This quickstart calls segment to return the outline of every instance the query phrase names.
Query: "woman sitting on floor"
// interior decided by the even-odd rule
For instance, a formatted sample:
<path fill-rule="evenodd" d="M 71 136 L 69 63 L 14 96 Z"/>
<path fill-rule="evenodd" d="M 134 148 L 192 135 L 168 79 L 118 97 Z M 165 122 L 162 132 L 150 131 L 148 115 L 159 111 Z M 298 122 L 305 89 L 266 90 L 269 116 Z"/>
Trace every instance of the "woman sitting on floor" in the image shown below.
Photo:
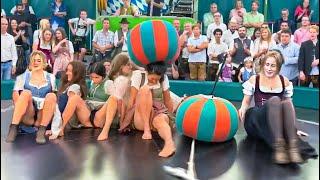
<path fill-rule="evenodd" d="M 6 141 L 9 142 L 13 142 L 17 136 L 18 126 L 21 122 L 26 125 L 32 126 L 33 125 L 39 127 L 38 131 L 36 135 L 36 142 L 39 144 L 43 144 L 46 142 L 45 135 L 46 128 L 51 121 L 54 113 L 55 112 L 56 96 L 52 91 L 56 91 L 55 78 L 53 74 L 44 71 L 44 69 L 47 65 L 46 58 L 45 54 L 40 51 L 34 51 L 30 56 L 30 63 L 29 67 L 30 71 L 27 70 L 25 73 L 17 77 L 14 88 L 13 93 L 14 106 L 15 106 L 13 114 L 12 121 Z"/>
<path fill-rule="evenodd" d="M 102 131 L 96 140 L 104 140 L 108 139 L 109 130 L 111 125 L 115 118 L 117 112 L 120 117 L 120 121 L 123 121 L 125 109 L 128 103 L 129 94 L 130 90 L 130 81 L 132 70 L 132 65 L 127 55 L 123 53 L 119 53 L 121 54 L 116 55 L 112 62 L 111 69 L 109 76 L 110 80 L 108 81 L 106 86 L 107 92 L 111 95 L 108 100 L 106 104 L 102 108 L 106 115 L 104 119 L 95 118 L 94 123 L 95 127 L 103 127 Z"/>
<path fill-rule="evenodd" d="M 305 152 L 300 148 L 302 148 L 308 152 L 313 152 L 307 150 L 314 149 L 307 144 L 308 143 L 302 143 L 300 139 L 297 137 L 297 133 L 295 125 L 296 116 L 294 107 L 292 103 L 291 97 L 293 94 L 293 87 L 291 82 L 287 78 L 280 75 L 279 74 L 280 69 L 283 62 L 283 58 L 281 54 L 275 51 L 270 51 L 261 60 L 260 73 L 251 77 L 250 79 L 243 84 L 243 90 L 244 96 L 241 107 L 239 111 L 240 120 L 244 121 L 244 127 L 249 137 L 260 139 L 267 143 L 271 147 L 273 147 L 274 156 L 273 154 L 274 162 L 278 164 L 297 163 L 302 163 L 303 161 L 301 154 Z M 254 97 L 255 106 L 250 108 L 249 107 L 252 97 Z M 303 148 L 299 146 L 303 144 Z"/>
<path fill-rule="evenodd" d="M 133 125 L 136 130 L 144 131 L 142 139 L 152 139 L 151 130 L 157 131 L 160 136 L 164 141 L 164 146 L 158 155 L 162 157 L 168 157 L 172 155 L 176 150 L 172 135 L 171 129 L 173 125 L 168 115 L 173 112 L 173 106 L 172 101 L 170 95 L 169 83 L 168 78 L 165 74 L 166 70 L 166 65 L 162 62 L 157 62 L 146 65 L 146 71 L 142 71 L 140 70 L 134 71 L 131 80 L 131 89 L 130 94 L 129 107 L 128 111 L 134 108 L 134 112 Z"/>

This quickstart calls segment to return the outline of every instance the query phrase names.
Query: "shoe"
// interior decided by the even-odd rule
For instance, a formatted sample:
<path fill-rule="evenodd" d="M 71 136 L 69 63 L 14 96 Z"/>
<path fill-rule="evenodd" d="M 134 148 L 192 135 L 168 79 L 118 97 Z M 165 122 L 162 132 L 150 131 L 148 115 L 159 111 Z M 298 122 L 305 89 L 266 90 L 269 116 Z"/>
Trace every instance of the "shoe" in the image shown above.
<path fill-rule="evenodd" d="M 45 134 L 46 130 L 46 126 L 42 126 L 40 125 L 36 135 L 36 143 L 39 144 L 44 144 L 46 143 Z"/>
<path fill-rule="evenodd" d="M 278 164 L 286 164 L 290 163 L 290 162 L 287 151 L 286 152 L 285 144 L 285 140 L 283 139 L 276 139 L 274 145 L 273 144 L 274 148 L 274 153 L 273 158 L 275 163 Z"/>
<path fill-rule="evenodd" d="M 303 160 L 299 151 L 298 143 L 298 139 L 292 139 L 294 140 L 290 140 L 288 145 L 289 149 L 289 153 L 290 161 L 293 163 L 301 163 L 305 160 Z"/>
<path fill-rule="evenodd" d="M 18 133 L 18 125 L 14 124 L 11 124 L 9 128 L 8 137 L 7 135 L 6 142 L 13 142 L 15 140 Z"/>

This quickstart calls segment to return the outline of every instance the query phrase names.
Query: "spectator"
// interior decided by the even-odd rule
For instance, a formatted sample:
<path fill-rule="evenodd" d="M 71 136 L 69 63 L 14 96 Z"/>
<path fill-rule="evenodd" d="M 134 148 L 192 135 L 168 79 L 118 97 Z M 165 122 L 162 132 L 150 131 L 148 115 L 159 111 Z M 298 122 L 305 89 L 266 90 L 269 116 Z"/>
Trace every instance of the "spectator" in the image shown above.
<path fill-rule="evenodd" d="M 248 37 L 251 37 L 253 34 L 254 28 L 260 28 L 264 21 L 264 15 L 258 12 L 259 4 L 260 3 L 256 0 L 253 0 L 251 4 L 251 12 L 247 12 L 244 16 L 243 24 L 247 29 L 247 33 Z"/>
<path fill-rule="evenodd" d="M 21 0 L 21 5 L 22 3 L 24 13 L 28 14 L 32 14 L 35 15 L 35 13 L 31 5 L 29 5 L 28 0 Z M 15 6 L 11 9 L 10 13 L 13 15 L 15 14 L 17 10 L 16 6 Z"/>
<path fill-rule="evenodd" d="M 179 78 L 185 80 L 189 79 L 189 73 L 190 73 L 188 61 L 189 57 L 189 53 L 187 45 L 188 40 L 192 35 L 193 37 L 192 27 L 191 23 L 188 22 L 184 24 L 184 31 L 182 35 L 180 35 L 179 39 L 179 43 L 181 46 L 182 51 L 181 53 L 181 57 L 178 61 L 178 66 Z"/>
<path fill-rule="evenodd" d="M 310 22 L 309 17 L 305 17 L 307 16 L 303 17 L 302 18 L 301 27 L 294 32 L 294 42 L 298 44 L 299 45 L 301 45 L 301 43 L 310 39 L 310 34 L 309 30 Z"/>
<path fill-rule="evenodd" d="M 273 31 L 276 32 L 280 31 L 281 27 L 281 23 L 283 22 L 287 22 L 289 27 L 292 33 L 293 32 L 296 30 L 296 24 L 293 20 L 289 19 L 289 10 L 287 8 L 283 8 L 281 11 L 281 18 L 276 20 L 275 22 Z"/>
<path fill-rule="evenodd" d="M 245 58 L 244 61 L 244 67 L 241 68 L 238 77 L 239 82 L 241 83 L 245 82 L 250 79 L 250 77 L 254 75 L 255 73 L 253 66 L 253 58 L 249 56 L 250 57 Z"/>
<path fill-rule="evenodd" d="M 208 26 L 212 23 L 214 22 L 214 15 L 217 11 L 218 13 L 218 7 L 216 3 L 212 3 L 210 6 L 210 12 L 205 13 L 203 17 L 203 21 L 204 27 L 203 32 L 205 32 L 206 34 Z M 220 22 L 223 23 L 223 17 L 221 14 L 221 17 Z"/>
<path fill-rule="evenodd" d="M 281 40 L 279 44 L 277 45 L 275 49 L 279 50 L 283 56 L 284 60 L 282 66 L 281 65 L 280 75 L 287 77 L 292 83 L 294 86 L 298 85 L 298 74 L 299 76 L 298 66 L 299 46 L 295 43 L 290 41 L 291 34 L 290 30 L 285 30 L 281 31 Z"/>
<path fill-rule="evenodd" d="M 207 53 L 209 57 L 208 71 L 208 75 L 207 79 L 213 81 L 211 80 L 215 81 L 219 66 L 219 63 L 218 56 L 228 51 L 228 46 L 223 41 L 222 43 L 221 37 L 223 34 L 222 30 L 218 28 L 213 31 L 214 39 L 216 40 L 214 40 L 209 43 Z"/>
<path fill-rule="evenodd" d="M 41 38 L 42 32 L 44 29 L 50 29 L 51 26 L 49 20 L 47 19 L 41 19 L 39 23 L 39 29 L 35 31 L 34 30 L 33 37 L 33 41 L 34 43 L 37 39 Z"/>
<path fill-rule="evenodd" d="M 18 57 L 16 65 L 16 71 L 15 75 L 17 76 L 23 73 L 24 73 L 27 68 L 28 64 L 27 60 L 25 56 L 25 50 L 29 50 L 29 46 L 27 43 L 27 39 L 25 36 L 25 31 L 19 29 L 17 21 L 14 19 L 12 19 L 10 23 L 9 34 L 13 36 L 15 41 L 17 52 Z"/>
<path fill-rule="evenodd" d="M 253 42 L 257 39 L 261 37 L 261 28 L 255 28 L 252 37 L 251 35 L 251 39 Z"/>
<path fill-rule="evenodd" d="M 122 18 L 120 22 L 121 26 L 121 29 L 116 31 L 115 34 L 114 39 L 114 43 L 115 49 L 114 56 L 122 52 L 126 52 L 128 51 L 127 46 L 127 36 L 129 32 L 129 23 L 127 19 L 128 18 Z"/>
<path fill-rule="evenodd" d="M 32 39 L 31 39 L 33 34 L 32 31 L 32 24 L 31 19 L 32 21 L 30 14 L 24 12 L 22 4 L 17 4 L 16 7 L 17 8 L 16 12 L 12 17 L 12 19 L 16 19 L 19 27 L 20 29 L 25 31 L 25 35 L 27 38 L 29 44 L 31 43 Z"/>
<path fill-rule="evenodd" d="M 217 76 L 219 73 L 219 71 L 222 71 L 220 77 L 219 76 L 219 81 L 226 82 L 232 82 L 232 75 L 236 74 L 235 73 L 235 70 L 234 72 L 232 62 L 232 58 L 229 54 L 225 54 L 227 55 L 225 63 L 223 67 L 222 68 L 222 64 L 220 64 L 218 69 Z"/>
<path fill-rule="evenodd" d="M 209 42 L 214 39 L 213 34 L 214 30 L 219 28 L 219 30 L 220 28 L 223 32 L 227 30 L 227 26 L 222 22 L 220 21 L 221 19 L 221 14 L 219 12 L 215 12 L 217 13 L 214 13 L 214 22 L 209 25 L 207 29 L 207 37 L 209 41 Z"/>
<path fill-rule="evenodd" d="M 106 60 L 103 64 L 105 68 L 106 72 L 106 76 L 107 74 L 108 76 L 111 69 L 111 62 L 107 61 Z"/>
<path fill-rule="evenodd" d="M 96 31 L 96 32 L 93 38 L 93 46 L 95 49 L 93 62 L 90 63 L 93 63 L 99 61 L 106 60 L 111 61 L 112 58 L 111 57 L 112 50 L 114 47 L 114 34 L 113 32 L 109 30 L 109 20 L 108 18 L 104 18 L 102 22 L 103 24 L 103 29 Z"/>
<path fill-rule="evenodd" d="M 302 23 L 302 18 L 304 17 L 308 17 L 310 21 L 312 16 L 312 15 L 314 11 L 309 9 L 311 8 L 310 7 L 309 0 L 302 0 L 300 4 L 296 7 L 294 15 L 296 23 L 297 23 L 297 26 L 299 29 Z"/>
<path fill-rule="evenodd" d="M 121 4 L 120 8 L 116 10 L 115 14 L 114 14 L 115 16 L 126 15 L 130 15 L 138 17 L 139 15 L 139 10 L 133 6 L 131 4 L 131 0 L 123 0 L 123 4 Z"/>
<path fill-rule="evenodd" d="M 309 87 L 311 81 L 314 88 L 319 88 L 319 39 L 318 41 L 317 37 L 319 34 L 319 27 L 315 25 L 312 25 L 309 30 L 310 32 L 310 40 L 306 41 L 301 44 L 298 61 L 299 74 L 300 84 L 302 86 Z"/>
<path fill-rule="evenodd" d="M 242 0 L 236 0 L 235 4 L 235 8 L 230 11 L 229 17 L 230 21 L 234 17 L 237 22 L 239 26 L 242 26 L 243 22 L 243 17 L 246 12 L 246 10 L 243 6 L 243 4 Z"/>
<path fill-rule="evenodd" d="M 261 28 L 261 37 L 255 40 L 254 42 L 253 55 L 252 54 L 255 64 L 254 62 L 255 70 L 258 74 L 259 73 L 260 67 L 260 59 L 270 50 L 275 48 L 276 44 L 274 40 L 270 37 L 272 36 L 270 30 L 267 28 Z"/>
<path fill-rule="evenodd" d="M 228 27 L 229 29 L 223 32 L 221 39 L 222 39 L 222 42 L 226 43 L 228 46 L 229 49 L 231 44 L 234 40 L 235 39 L 239 37 L 238 31 L 238 27 L 237 22 L 233 17 L 229 22 Z"/>
<path fill-rule="evenodd" d="M 180 30 L 180 21 L 177 17 L 175 20 L 174 18 L 173 25 L 175 28 L 179 36 L 184 32 Z"/>
<path fill-rule="evenodd" d="M 48 71 L 51 71 L 53 67 L 54 63 L 54 59 L 52 53 L 52 49 L 55 43 L 54 40 L 53 33 L 51 29 L 44 29 L 42 32 L 41 38 L 38 39 L 34 42 L 33 47 L 33 51 L 38 50 L 43 52 L 46 56 L 49 67 L 50 65 L 50 70 Z"/>
<path fill-rule="evenodd" d="M 18 59 L 17 55 L 17 51 L 14 38 L 13 36 L 7 33 L 8 27 L 8 21 L 7 19 L 2 17 L 1 20 L 1 80 L 7 80 L 11 79 L 11 74 L 15 74 L 16 68 L 17 59 Z"/>
<path fill-rule="evenodd" d="M 59 27 L 67 28 L 65 27 L 67 12 L 67 8 L 63 1 L 61 0 L 55 0 L 50 4 L 50 8 L 52 15 L 50 20 L 51 20 L 52 29 L 55 30 Z"/>
<path fill-rule="evenodd" d="M 71 41 L 67 40 L 67 36 L 65 30 L 61 27 L 60 27 L 56 29 L 55 34 L 55 44 L 53 48 L 52 49 L 52 53 L 54 53 L 55 57 L 53 69 L 53 73 L 55 76 L 60 72 L 65 72 L 68 64 L 69 64 L 69 62 L 73 61 L 73 57 L 74 50 L 73 45 Z"/>
<path fill-rule="evenodd" d="M 290 30 L 289 28 L 288 21 L 285 21 L 281 22 L 280 30 L 272 35 L 272 38 L 277 44 L 280 43 L 281 31 L 284 30 Z M 294 42 L 294 37 L 295 36 L 291 35 L 291 41 Z"/>
<path fill-rule="evenodd" d="M 233 59 L 232 61 L 235 68 L 237 68 L 235 73 L 234 80 L 232 81 L 236 82 L 238 81 L 237 76 L 238 78 L 239 71 L 243 66 L 243 60 L 247 57 L 252 55 L 254 45 L 251 39 L 247 38 L 247 34 L 246 27 L 242 26 L 238 29 L 239 37 L 239 38 L 234 39 L 233 43 L 231 43 L 230 54 L 231 55 Z"/>
<path fill-rule="evenodd" d="M 91 24 L 92 25 L 96 23 L 96 21 L 87 17 L 87 11 L 83 9 L 81 10 L 80 11 L 80 17 L 76 18 L 69 19 L 68 24 L 73 36 L 74 36 L 74 41 L 75 55 L 74 53 L 75 58 L 74 59 L 76 60 L 83 61 L 86 51 L 86 37 L 88 36 L 90 29 L 89 29 Z"/>
<path fill-rule="evenodd" d="M 161 16 L 161 11 L 164 5 L 164 0 L 146 0 L 146 2 L 148 5 L 147 17 L 148 16 Z"/>
<path fill-rule="evenodd" d="M 193 36 L 191 36 L 188 40 L 187 45 L 189 53 L 189 58 L 188 60 L 190 72 L 190 79 L 193 80 L 197 80 L 204 81 L 206 77 L 206 49 L 208 46 L 208 41 L 206 37 L 206 36 L 200 34 L 200 27 L 197 25 L 193 25 L 192 29 L 193 31 Z"/>
<path fill-rule="evenodd" d="M 1 9 L 1 19 L 2 17 L 6 18 L 6 14 L 4 9 Z"/>

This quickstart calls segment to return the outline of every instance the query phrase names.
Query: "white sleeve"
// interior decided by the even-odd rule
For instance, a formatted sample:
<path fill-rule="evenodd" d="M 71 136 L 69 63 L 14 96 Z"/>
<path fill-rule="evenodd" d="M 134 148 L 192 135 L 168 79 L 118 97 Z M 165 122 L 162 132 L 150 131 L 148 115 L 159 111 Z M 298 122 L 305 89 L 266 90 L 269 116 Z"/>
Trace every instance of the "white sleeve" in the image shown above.
<path fill-rule="evenodd" d="M 243 67 L 240 69 L 240 73 L 243 73 L 244 71 L 244 67 Z"/>
<path fill-rule="evenodd" d="M 24 90 L 25 76 L 26 73 L 24 73 L 16 77 L 16 79 L 13 90 L 15 91 Z"/>
<path fill-rule="evenodd" d="M 69 20 L 72 24 L 73 23 L 77 22 L 79 18 L 73 18 Z"/>
<path fill-rule="evenodd" d="M 73 54 L 74 53 L 74 49 L 73 44 L 70 40 L 69 42 L 69 50 L 70 54 Z"/>
<path fill-rule="evenodd" d="M 117 42 L 118 44 L 119 39 L 118 41 L 118 31 L 116 31 L 114 37 L 114 46 L 117 47 L 118 47 Z"/>
<path fill-rule="evenodd" d="M 114 95 L 115 91 L 115 88 L 114 84 L 112 80 L 107 80 L 104 85 L 105 93 L 109 95 Z"/>
<path fill-rule="evenodd" d="M 121 76 L 117 77 L 114 81 L 115 91 L 114 96 L 118 98 L 119 99 L 123 99 L 124 95 L 125 95 L 127 90 L 129 86 L 129 79 L 127 77 L 123 76 Z"/>
<path fill-rule="evenodd" d="M 163 91 L 165 91 L 169 89 L 170 88 L 168 76 L 165 74 L 164 77 L 164 81 L 162 83 Z"/>
<path fill-rule="evenodd" d="M 292 97 L 293 93 L 293 86 L 291 81 L 290 81 L 288 86 L 286 87 L 285 88 L 284 97 L 288 97 L 286 98 Z"/>
<path fill-rule="evenodd" d="M 213 43 L 210 42 L 208 46 L 208 48 L 207 53 L 210 58 L 210 54 L 211 56 L 214 52 Z"/>
<path fill-rule="evenodd" d="M 14 6 L 11 10 L 10 12 L 13 16 L 16 10 L 16 6 Z"/>
<path fill-rule="evenodd" d="M 142 72 L 138 70 L 134 71 L 133 71 L 131 79 L 131 86 L 136 88 L 138 91 L 140 88 L 142 76 L 141 72 L 142 74 Z M 146 76 L 145 78 L 147 78 Z"/>
<path fill-rule="evenodd" d="M 247 81 L 242 84 L 243 88 L 243 94 L 246 95 L 252 96 L 254 94 L 255 88 L 255 87 L 251 82 Z"/>
<path fill-rule="evenodd" d="M 87 19 L 90 25 L 91 24 L 95 24 L 96 21 L 90 18 L 87 18 Z"/>
<path fill-rule="evenodd" d="M 29 8 L 30 14 L 34 14 L 35 16 L 35 13 L 32 7 L 33 6 L 29 6 Z"/>
<path fill-rule="evenodd" d="M 52 82 L 50 82 L 52 87 L 52 91 L 57 91 L 56 82 L 55 84 L 56 80 L 56 79 L 54 75 L 50 73 L 49 72 L 50 77 L 50 81 Z"/>
<path fill-rule="evenodd" d="M 191 41 L 191 37 L 189 37 L 187 41 L 187 46 L 188 46 L 192 45 Z"/>
<path fill-rule="evenodd" d="M 100 32 L 98 31 L 97 30 L 92 40 L 93 42 L 97 42 L 98 35 L 96 35 Z"/>
<path fill-rule="evenodd" d="M 37 31 L 34 31 L 33 38 L 33 42 L 35 42 L 39 37 L 39 30 L 35 30 Z"/>
<path fill-rule="evenodd" d="M 73 85 L 69 86 L 67 93 L 72 92 L 77 93 L 75 94 L 81 95 L 81 93 L 80 88 L 81 90 L 80 85 L 76 84 L 71 84 Z"/>

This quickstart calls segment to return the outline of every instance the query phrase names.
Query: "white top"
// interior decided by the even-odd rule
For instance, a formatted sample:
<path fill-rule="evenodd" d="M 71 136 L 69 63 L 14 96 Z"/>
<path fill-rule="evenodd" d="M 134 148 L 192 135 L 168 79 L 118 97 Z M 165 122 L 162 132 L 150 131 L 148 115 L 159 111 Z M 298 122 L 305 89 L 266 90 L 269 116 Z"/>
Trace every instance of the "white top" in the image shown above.
<path fill-rule="evenodd" d="M 189 56 L 188 62 L 204 62 L 205 64 L 206 60 L 206 49 L 203 49 L 202 51 L 194 53 L 190 53 Z M 204 42 L 208 42 L 207 37 L 203 35 L 200 35 L 197 39 L 193 36 L 189 38 L 188 39 L 187 46 L 191 46 L 190 45 L 194 46 L 198 46 Z"/>
<path fill-rule="evenodd" d="M 35 30 L 33 36 L 33 41 L 34 43 L 37 39 L 41 38 L 41 34 L 39 29 L 37 30 Z"/>
<path fill-rule="evenodd" d="M 125 52 L 128 50 L 127 45 L 127 33 L 129 32 L 123 32 L 124 42 L 123 41 L 122 51 L 126 51 Z M 114 41 L 114 46 L 117 47 L 118 47 L 118 44 L 116 44 L 120 41 L 118 37 L 118 31 L 115 32 Z"/>
<path fill-rule="evenodd" d="M 253 84 L 249 81 L 247 81 L 242 84 L 243 88 L 243 94 L 251 96 L 254 95 L 255 89 L 255 84 Z M 289 81 L 289 85 L 286 87 L 285 88 L 284 93 L 284 97 L 290 98 L 293 94 L 293 87 L 292 82 Z M 280 93 L 282 91 L 282 87 L 281 87 L 271 90 L 270 89 L 260 85 L 260 91 L 264 92 L 265 93 Z"/>
<path fill-rule="evenodd" d="M 6 14 L 4 10 L 5 9 L 1 9 L 1 16 L 6 16 Z"/>
<path fill-rule="evenodd" d="M 142 77 L 142 73 L 145 73 L 145 79 L 144 83 L 141 87 L 148 84 L 147 71 L 146 71 L 137 70 L 133 71 L 131 79 L 131 86 L 136 88 L 138 91 L 140 88 Z M 162 86 L 163 90 L 164 91 L 168 90 L 170 86 L 169 85 L 169 81 L 167 76 L 165 73 L 164 77 L 164 81 L 161 84 L 161 86 L 159 82 L 157 85 L 149 86 L 150 89 L 156 89 Z"/>
<path fill-rule="evenodd" d="M 106 94 L 111 95 L 117 98 L 118 99 L 124 99 L 124 98 L 128 99 L 130 92 L 130 81 L 129 77 L 128 77 L 121 75 L 114 80 L 115 81 L 110 80 L 107 80 L 104 85 L 104 87 Z"/>
<path fill-rule="evenodd" d="M 73 23 L 74 27 L 76 31 L 76 36 L 82 36 L 80 37 L 86 36 L 88 35 L 90 26 L 92 24 L 96 23 L 95 22 L 93 19 L 87 18 L 85 20 L 80 18 L 80 21 L 79 18 L 80 17 L 76 18 L 69 19 L 69 22 Z M 86 28 L 80 28 L 77 26 L 85 27 L 84 24 L 85 21 L 87 25 Z M 90 25 L 88 25 L 89 23 Z M 87 27 L 87 31 L 86 29 Z"/>
<path fill-rule="evenodd" d="M 209 40 L 214 39 L 214 35 L 213 34 L 214 30 L 219 28 L 220 30 L 221 28 L 222 32 L 226 31 L 227 29 L 227 28 L 226 24 L 222 23 L 221 23 L 218 25 L 214 22 L 210 24 L 207 29 L 207 37 Z"/>
<path fill-rule="evenodd" d="M 29 8 L 30 14 L 34 14 L 35 16 L 35 13 L 32 7 L 33 6 L 29 6 Z M 14 15 L 14 14 L 16 10 L 16 6 L 15 6 L 11 9 L 10 13 Z"/>
<path fill-rule="evenodd" d="M 254 45 L 252 57 L 256 55 L 257 53 L 263 49 L 267 49 L 270 50 L 275 48 L 276 46 L 276 44 L 274 40 L 271 40 L 269 44 L 267 41 L 262 41 L 262 43 L 260 43 L 260 38 L 259 38 L 254 41 Z"/>
<path fill-rule="evenodd" d="M 97 43 L 100 46 L 104 46 L 114 44 L 114 33 L 112 31 L 108 30 L 108 32 L 104 33 L 102 28 L 101 30 L 96 31 L 95 35 L 94 36 L 92 41 Z M 111 50 L 110 48 L 109 52 Z"/>
<path fill-rule="evenodd" d="M 229 29 L 225 31 L 224 31 L 222 35 L 221 40 L 228 45 L 228 49 L 229 47 L 230 49 L 232 42 L 234 42 L 234 39 L 239 38 L 239 35 L 237 29 L 232 35 L 232 33 Z"/>
<path fill-rule="evenodd" d="M 43 49 L 51 50 L 52 48 L 50 42 L 49 44 L 45 44 L 41 43 L 41 40 L 40 42 L 40 48 Z M 34 42 L 34 44 L 39 44 L 39 39 L 36 39 Z"/>
<path fill-rule="evenodd" d="M 12 60 L 12 66 L 16 66 L 17 59 L 18 59 L 17 55 L 17 51 L 15 43 L 14 38 L 13 36 L 7 33 L 5 34 L 1 34 L 1 62 L 6 62 L 10 60 Z"/>
<path fill-rule="evenodd" d="M 210 59 L 209 58 L 209 63 L 219 63 L 216 61 L 214 61 L 210 58 L 213 54 L 218 55 L 222 53 L 224 53 L 228 51 L 228 46 L 224 42 L 220 42 L 218 45 L 216 42 L 210 42 L 208 46 L 208 48 L 207 53 Z"/>

